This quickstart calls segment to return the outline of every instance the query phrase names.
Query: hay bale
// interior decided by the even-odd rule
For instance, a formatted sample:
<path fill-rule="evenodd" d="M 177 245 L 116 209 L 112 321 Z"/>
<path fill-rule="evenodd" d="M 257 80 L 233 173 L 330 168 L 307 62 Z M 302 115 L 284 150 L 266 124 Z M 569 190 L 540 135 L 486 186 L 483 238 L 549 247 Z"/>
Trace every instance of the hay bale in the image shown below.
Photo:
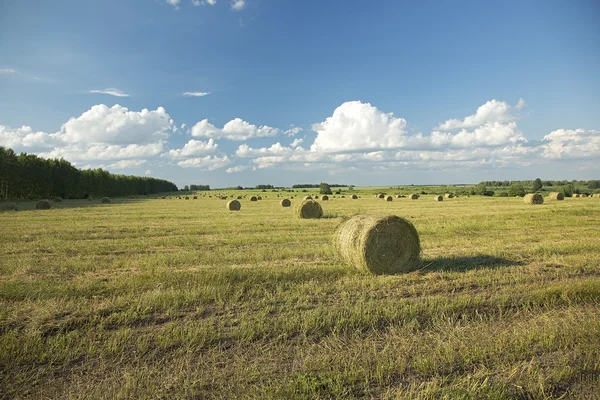
<path fill-rule="evenodd" d="M 414 226 L 406 219 L 394 215 L 387 216 L 363 214 L 358 214 L 341 223 L 337 229 L 334 238 L 334 247 L 338 255 L 346 264 L 369 270 L 376 274 L 390 274 L 413 271 L 418 268 L 420 252 L 421 252 L 419 236 Z"/>
<path fill-rule="evenodd" d="M 282 199 L 280 203 L 281 206 L 284 207 L 290 207 L 291 205 L 291 201 L 288 199 Z"/>
<path fill-rule="evenodd" d="M 251 196 L 250 199 L 251 202 L 254 202 L 258 200 L 256 196 Z"/>
<path fill-rule="evenodd" d="M 300 204 L 296 210 L 299 218 L 305 219 L 318 218 L 322 218 L 323 212 L 321 205 L 317 202 L 313 200 L 306 200 Z"/>
<path fill-rule="evenodd" d="M 57 202 L 61 202 L 64 200 L 60 197 L 55 197 L 54 199 L 53 197 L 53 202 L 59 203 Z"/>
<path fill-rule="evenodd" d="M 358 196 L 355 194 L 354 193 L 351 197 L 351 199 L 358 199 Z M 344 198 L 344 196 L 341 197 Z"/>
<path fill-rule="evenodd" d="M 419 198 L 419 195 L 414 193 L 409 196 L 409 197 L 411 200 L 415 200 Z"/>
<path fill-rule="evenodd" d="M 450 193 L 446 193 L 448 194 L 445 194 L 445 198 L 447 199 L 451 199 L 454 198 L 454 195 Z"/>
<path fill-rule="evenodd" d="M 559 201 L 560 200 L 564 200 L 564 194 L 560 192 L 553 192 L 548 195 L 549 200 L 555 200 Z"/>
<path fill-rule="evenodd" d="M 377 195 L 377 198 L 382 199 L 386 198 L 384 197 L 386 196 L 382 193 L 381 193 Z"/>
<path fill-rule="evenodd" d="M 330 199 L 329 198 L 327 195 L 323 195 L 321 198 L 322 201 L 326 201 Z"/>
<path fill-rule="evenodd" d="M 18 211 L 18 208 L 16 204 L 12 202 L 6 202 L 8 203 L 4 203 L 0 204 L 0 211 Z"/>
<path fill-rule="evenodd" d="M 524 196 L 524 202 L 527 204 L 533 205 L 538 204 L 543 204 L 543 197 L 541 194 L 537 193 L 532 193 Z"/>
<path fill-rule="evenodd" d="M 345 198 L 345 195 L 342 195 L 341 198 Z"/>
<path fill-rule="evenodd" d="M 190 199 L 187 195 L 185 198 L 185 200 L 189 200 Z"/>
<path fill-rule="evenodd" d="M 308 195 L 304 197 L 304 200 L 312 200 L 312 197 L 309 195 Z"/>
<path fill-rule="evenodd" d="M 166 199 L 166 197 L 164 196 L 160 197 L 163 199 Z"/>
<path fill-rule="evenodd" d="M 398 199 L 402 198 L 402 196 L 400 195 L 396 195 L 397 200 Z"/>
<path fill-rule="evenodd" d="M 198 199 L 198 196 L 193 196 L 193 199 L 196 200 Z"/>
<path fill-rule="evenodd" d="M 320 196 L 316 195 L 315 194 L 314 199 L 318 200 L 320 198 L 318 197 Z"/>
<path fill-rule="evenodd" d="M 261 196 L 257 196 L 257 200 L 262 200 L 262 197 Z"/>
<path fill-rule="evenodd" d="M 104 204 L 109 204 L 111 203 L 111 199 L 107 197 L 103 197 L 101 200 L 101 203 Z"/>
<path fill-rule="evenodd" d="M 51 208 L 51 203 L 47 200 L 39 200 L 36 204 L 36 209 L 41 210 L 47 210 Z"/>
<path fill-rule="evenodd" d="M 583 198 L 587 198 L 588 197 L 587 194 L 581 194 L 580 197 Z"/>
<path fill-rule="evenodd" d="M 237 196 L 237 200 L 241 200 L 243 197 L 241 196 Z"/>
<path fill-rule="evenodd" d="M 393 197 L 391 196 L 387 196 L 386 199 L 386 201 L 390 202 L 393 201 Z"/>
<path fill-rule="evenodd" d="M 578 194 L 573 194 L 572 197 L 574 198 L 578 198 L 581 196 Z"/>
<path fill-rule="evenodd" d="M 438 196 L 434 196 L 434 200 L 437 201 L 443 201 L 444 198 L 440 195 L 436 195 Z"/>
<path fill-rule="evenodd" d="M 239 211 L 241 208 L 241 203 L 237 200 L 232 200 L 227 203 L 227 209 L 231 211 Z"/>

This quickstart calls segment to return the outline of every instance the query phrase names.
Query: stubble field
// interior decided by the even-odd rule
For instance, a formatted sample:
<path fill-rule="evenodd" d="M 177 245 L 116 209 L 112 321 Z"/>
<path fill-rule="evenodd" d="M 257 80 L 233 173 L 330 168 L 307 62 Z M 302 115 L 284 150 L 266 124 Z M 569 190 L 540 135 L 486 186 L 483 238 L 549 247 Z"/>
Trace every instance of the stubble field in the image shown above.
<path fill-rule="evenodd" d="M 68 200 L 47 211 L 30 210 L 0 213 L 0 396 L 4 398 L 317 398 L 580 399 L 599 398 L 600 382 L 600 198 L 570 199 L 529 207 L 519 198 L 464 197 L 436 202 L 428 195 L 418 200 L 396 199 L 389 203 L 363 192 L 360 200 L 336 197 L 322 203 L 326 217 L 319 220 L 300 220 L 293 211 L 300 197 L 292 198 L 292 208 L 281 208 L 277 194 L 268 192 L 256 203 L 243 198 L 241 212 L 226 211 L 226 201 L 201 196 L 198 200 L 160 199 L 118 200 L 109 205 Z M 420 271 L 396 276 L 376 276 L 340 263 L 333 252 L 331 237 L 342 217 L 358 213 L 395 214 L 409 219 L 419 232 L 423 251 Z"/>

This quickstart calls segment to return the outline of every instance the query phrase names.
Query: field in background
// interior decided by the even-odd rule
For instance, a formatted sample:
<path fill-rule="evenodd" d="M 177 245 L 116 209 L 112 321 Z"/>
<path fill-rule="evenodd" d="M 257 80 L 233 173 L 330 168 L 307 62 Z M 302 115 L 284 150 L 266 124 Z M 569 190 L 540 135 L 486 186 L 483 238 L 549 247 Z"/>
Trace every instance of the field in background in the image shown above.
<path fill-rule="evenodd" d="M 261 202 L 242 201 L 241 212 L 227 212 L 225 201 L 200 195 L 200 199 L 115 199 L 112 205 L 90 204 L 84 200 L 63 202 L 50 210 L 0 213 L 0 398 L 184 398 L 231 397 L 282 398 L 340 398 L 363 397 L 392 398 L 594 398 L 600 391 L 600 198 L 584 198 L 527 206 L 521 198 L 462 197 L 435 203 L 429 194 L 418 200 L 396 199 L 391 202 L 372 198 L 372 191 L 358 190 L 361 200 L 334 198 L 322 203 L 326 219 L 297 220 L 293 208 L 281 208 L 276 192 L 222 191 L 235 195 L 261 194 Z M 375 276 L 338 263 L 330 245 L 331 236 L 341 217 L 360 212 L 402 215 L 414 223 L 421 237 L 424 258 L 419 272 L 395 276 Z M 278 193 L 282 196 L 296 195 L 293 206 L 307 193 Z M 33 202 L 23 202 L 20 209 L 32 208 Z M 380 190 L 395 195 L 395 189 Z"/>

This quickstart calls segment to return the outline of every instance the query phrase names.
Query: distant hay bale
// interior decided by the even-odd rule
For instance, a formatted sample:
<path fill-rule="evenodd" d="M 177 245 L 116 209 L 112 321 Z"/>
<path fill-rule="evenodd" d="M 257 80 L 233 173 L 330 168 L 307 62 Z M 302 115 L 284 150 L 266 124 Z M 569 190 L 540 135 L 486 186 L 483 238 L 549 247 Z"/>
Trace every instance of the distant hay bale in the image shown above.
<path fill-rule="evenodd" d="M 304 200 L 312 200 L 313 198 L 309 195 L 308 195 L 304 197 Z"/>
<path fill-rule="evenodd" d="M 400 195 L 396 195 L 397 200 L 398 199 L 402 198 L 402 196 Z"/>
<path fill-rule="evenodd" d="M 259 199 L 255 196 L 251 196 L 250 199 L 251 202 L 254 202 L 258 200 Z"/>
<path fill-rule="evenodd" d="M 53 197 L 53 202 L 59 203 L 57 202 L 61 202 L 64 200 L 60 197 L 55 197 L 54 199 Z"/>
<path fill-rule="evenodd" d="M 0 206 L 0 211 L 18 211 L 18 208 L 16 204 L 12 202 L 9 202 L 5 203 L 1 203 Z"/>
<path fill-rule="evenodd" d="M 320 198 L 318 197 L 320 196 L 316 195 L 315 194 L 314 199 L 318 199 L 317 200 Z"/>
<path fill-rule="evenodd" d="M 306 219 L 321 218 L 323 214 L 322 206 L 317 202 L 313 200 L 305 200 L 298 206 L 297 211 L 299 218 Z"/>
<path fill-rule="evenodd" d="M 444 198 L 440 195 L 436 195 L 438 196 L 434 196 L 434 200 L 437 201 L 443 201 Z"/>
<path fill-rule="evenodd" d="M 382 193 L 381 193 L 377 195 L 377 198 L 382 199 L 386 198 L 384 197 L 386 196 Z"/>
<path fill-rule="evenodd" d="M 196 200 L 198 199 L 198 196 L 193 196 L 193 199 Z"/>
<path fill-rule="evenodd" d="M 449 193 L 447 193 L 446 195 L 445 193 L 445 198 L 447 199 L 451 199 L 455 197 L 453 194 Z"/>
<path fill-rule="evenodd" d="M 257 196 L 257 200 L 262 200 L 262 197 L 261 196 Z"/>
<path fill-rule="evenodd" d="M 240 200 L 244 197 L 241 196 L 237 196 L 237 199 Z"/>
<path fill-rule="evenodd" d="M 345 195 L 342 195 L 341 198 L 345 198 Z"/>
<path fill-rule="evenodd" d="M 524 196 L 524 202 L 527 204 L 533 205 L 538 204 L 543 204 L 544 199 L 542 195 L 538 193 L 532 193 Z"/>
<path fill-rule="evenodd" d="M 419 195 L 414 193 L 409 196 L 409 197 L 411 200 L 415 200 L 419 198 Z"/>
<path fill-rule="evenodd" d="M 164 196 L 160 197 L 163 199 L 166 199 L 166 197 Z"/>
<path fill-rule="evenodd" d="M 587 194 L 581 194 L 580 197 L 583 198 L 587 198 Z"/>
<path fill-rule="evenodd" d="M 288 199 L 282 199 L 280 203 L 281 206 L 284 207 L 290 207 L 291 205 L 291 201 Z"/>
<path fill-rule="evenodd" d="M 47 210 L 51 208 L 51 203 L 47 200 L 39 200 L 36 204 L 36 209 L 41 210 Z"/>
<path fill-rule="evenodd" d="M 387 196 L 386 199 L 386 201 L 390 202 L 393 201 L 393 197 L 391 196 Z"/>
<path fill-rule="evenodd" d="M 232 200 L 227 203 L 227 209 L 231 211 L 239 211 L 241 208 L 241 203 L 237 200 Z"/>
<path fill-rule="evenodd" d="M 420 252 L 421 252 L 419 236 L 414 226 L 406 219 L 396 216 L 358 214 L 348 219 L 340 224 L 334 236 L 334 247 L 339 257 L 347 264 L 368 270 L 376 274 L 392 274 L 412 271 L 418 268 Z"/>
<path fill-rule="evenodd" d="M 111 199 L 107 197 L 103 197 L 101 200 L 101 203 L 104 204 L 109 204 L 111 203 Z"/>
<path fill-rule="evenodd" d="M 553 192 L 548 195 L 549 200 L 564 200 L 564 194 L 560 192 Z"/>
<path fill-rule="evenodd" d="M 579 194 L 573 194 L 573 196 L 571 197 L 578 198 L 581 196 Z"/>
<path fill-rule="evenodd" d="M 190 199 L 187 195 L 185 198 L 185 200 L 189 200 Z"/>
<path fill-rule="evenodd" d="M 358 199 L 358 196 L 355 194 L 354 193 L 351 197 L 351 199 Z M 344 197 L 343 195 L 342 197 Z"/>
<path fill-rule="evenodd" d="M 321 198 L 322 201 L 326 201 L 330 199 L 329 198 L 327 195 L 323 195 Z"/>

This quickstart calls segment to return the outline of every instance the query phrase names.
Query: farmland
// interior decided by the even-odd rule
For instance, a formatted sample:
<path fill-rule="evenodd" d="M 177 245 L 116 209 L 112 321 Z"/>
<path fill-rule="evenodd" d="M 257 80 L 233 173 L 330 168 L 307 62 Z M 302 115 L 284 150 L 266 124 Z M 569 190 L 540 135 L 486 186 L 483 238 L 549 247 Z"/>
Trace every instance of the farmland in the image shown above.
<path fill-rule="evenodd" d="M 437 202 L 428 193 L 417 200 L 395 199 L 389 202 L 371 197 L 373 190 L 362 189 L 357 200 L 335 196 L 323 202 L 324 219 L 299 220 L 293 210 L 305 193 L 226 191 L 231 196 L 259 194 L 264 198 L 254 203 L 242 198 L 240 211 L 230 213 L 213 192 L 203 192 L 198 199 L 157 198 L 117 199 L 107 205 L 81 200 L 66 200 L 49 210 L 33 210 L 35 202 L 17 203 L 21 211 L 0 213 L 0 397 L 11 398 L 404 398 L 589 399 L 600 394 L 600 198 L 572 198 L 531 206 L 519 198 L 464 196 Z M 341 264 L 332 249 L 331 238 L 342 217 L 357 213 L 395 214 L 411 220 L 421 237 L 422 259 L 419 270 L 408 274 L 378 276 Z M 294 194 L 291 208 L 280 207 L 279 200 Z"/>

